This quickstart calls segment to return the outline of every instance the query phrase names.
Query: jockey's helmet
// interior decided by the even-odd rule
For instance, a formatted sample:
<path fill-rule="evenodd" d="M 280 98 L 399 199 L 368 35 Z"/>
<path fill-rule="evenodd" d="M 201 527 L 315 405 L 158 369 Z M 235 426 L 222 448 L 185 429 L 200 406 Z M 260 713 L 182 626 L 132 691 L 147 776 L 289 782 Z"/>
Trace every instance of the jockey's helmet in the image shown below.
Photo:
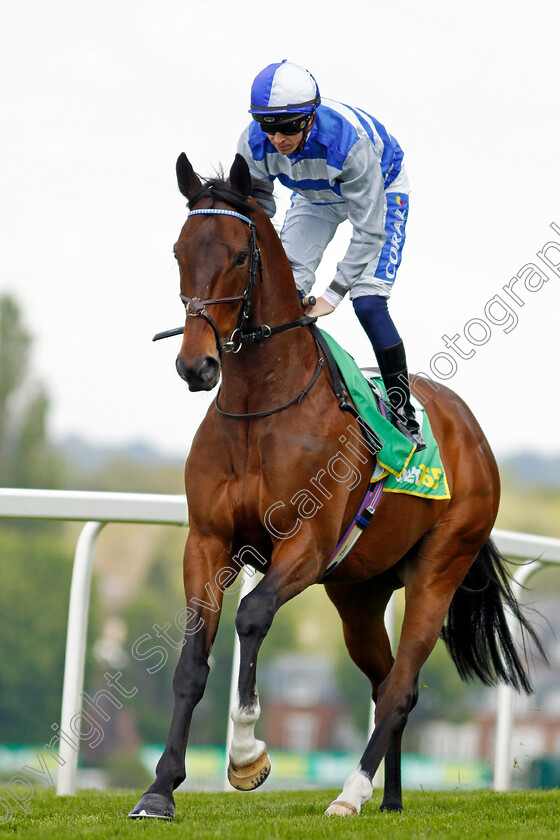
<path fill-rule="evenodd" d="M 286 134 L 296 134 L 305 129 L 310 119 L 320 102 L 320 93 L 314 77 L 303 66 L 284 60 L 281 62 L 268 65 L 254 79 L 251 90 L 251 106 L 249 111 L 265 132 L 270 133 L 277 131 Z"/>

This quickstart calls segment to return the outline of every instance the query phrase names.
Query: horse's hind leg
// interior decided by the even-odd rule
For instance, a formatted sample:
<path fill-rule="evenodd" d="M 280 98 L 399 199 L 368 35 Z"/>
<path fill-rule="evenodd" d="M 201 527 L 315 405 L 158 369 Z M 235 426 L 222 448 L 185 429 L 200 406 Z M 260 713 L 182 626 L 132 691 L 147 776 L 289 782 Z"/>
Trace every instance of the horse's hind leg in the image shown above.
<path fill-rule="evenodd" d="M 337 608 L 342 620 L 344 636 L 348 652 L 355 663 L 370 680 L 373 700 L 377 704 L 379 686 L 387 677 L 394 662 L 384 620 L 384 612 L 393 591 L 401 584 L 391 572 L 358 585 L 344 585 L 332 584 L 325 586 L 327 593 Z M 398 733 L 390 742 L 385 759 L 385 777 L 382 810 L 402 810 L 400 765 L 401 759 L 401 737 Z M 347 815 L 357 813 L 363 804 L 371 798 L 372 782 L 358 770 L 349 777 L 340 796 L 331 805 L 327 811 L 328 815 Z"/>
<path fill-rule="evenodd" d="M 420 669 L 430 654 L 438 638 L 453 595 L 460 584 L 478 551 L 478 542 L 460 538 L 442 528 L 425 537 L 418 552 L 400 571 L 405 583 L 406 606 L 400 641 L 394 662 L 388 674 L 379 687 L 375 713 L 375 728 L 357 769 L 348 779 L 344 789 L 347 799 L 353 797 L 350 803 L 355 808 L 336 812 L 346 814 L 356 813 L 369 797 L 368 788 L 383 758 L 387 756 L 388 772 L 382 810 L 398 810 L 402 808 L 397 762 L 400 752 L 400 740 L 410 712 L 417 700 L 417 688 Z"/>

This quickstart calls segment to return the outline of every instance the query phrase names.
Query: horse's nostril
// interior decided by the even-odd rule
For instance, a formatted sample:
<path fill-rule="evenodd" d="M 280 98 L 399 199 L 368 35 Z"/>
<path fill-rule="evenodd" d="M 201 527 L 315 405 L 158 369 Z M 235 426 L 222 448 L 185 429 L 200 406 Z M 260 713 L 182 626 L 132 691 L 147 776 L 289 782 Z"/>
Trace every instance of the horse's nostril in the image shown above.
<path fill-rule="evenodd" d="M 218 368 L 218 361 L 211 357 L 206 357 L 203 361 L 198 372 L 198 374 L 203 381 L 208 381 L 212 379 L 216 376 Z"/>
<path fill-rule="evenodd" d="M 199 360 L 191 366 L 187 365 L 179 355 L 176 359 L 176 366 L 177 372 L 182 379 L 186 381 L 191 391 L 206 390 L 210 390 L 216 385 L 219 374 L 219 361 L 211 356 L 206 356 Z"/>

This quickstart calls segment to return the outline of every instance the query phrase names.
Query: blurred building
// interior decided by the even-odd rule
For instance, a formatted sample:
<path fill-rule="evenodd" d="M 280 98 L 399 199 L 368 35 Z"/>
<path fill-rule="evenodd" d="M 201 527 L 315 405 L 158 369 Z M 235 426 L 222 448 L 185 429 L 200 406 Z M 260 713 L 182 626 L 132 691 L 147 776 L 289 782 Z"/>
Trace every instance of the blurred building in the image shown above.
<path fill-rule="evenodd" d="M 280 657 L 263 669 L 262 680 L 266 701 L 263 705 L 263 736 L 269 747 L 304 752 L 321 750 L 352 751 L 364 747 L 364 734 L 357 731 L 353 724 L 349 707 L 338 688 L 332 661 L 327 656 L 288 654 Z"/>

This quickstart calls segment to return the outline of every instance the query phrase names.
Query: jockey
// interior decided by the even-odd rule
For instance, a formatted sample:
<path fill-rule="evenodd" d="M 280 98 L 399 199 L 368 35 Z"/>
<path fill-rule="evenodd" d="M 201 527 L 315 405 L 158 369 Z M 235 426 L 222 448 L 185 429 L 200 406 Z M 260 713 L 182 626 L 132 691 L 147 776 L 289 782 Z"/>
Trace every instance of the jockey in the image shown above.
<path fill-rule="evenodd" d="M 271 217 L 276 212 L 271 187 L 275 178 L 292 190 L 292 201 L 279 235 L 293 270 L 296 285 L 301 298 L 310 292 L 318 265 L 339 224 L 348 219 L 354 229 L 348 249 L 338 266 L 334 279 L 312 307 L 305 309 L 309 316 L 322 316 L 332 312 L 348 291 L 357 316 L 372 344 L 391 405 L 394 424 L 415 443 L 418 451 L 426 447 L 410 399 L 410 390 L 404 345 L 388 311 L 387 304 L 401 259 L 409 202 L 409 182 L 402 162 L 403 153 L 398 143 L 378 121 L 363 111 L 331 100 L 321 99 L 316 81 L 304 67 L 284 60 L 267 66 L 256 77 L 252 85 L 250 112 L 254 119 L 240 137 L 238 152 L 245 158 L 254 177 L 268 181 L 271 195 L 265 206 Z"/>

